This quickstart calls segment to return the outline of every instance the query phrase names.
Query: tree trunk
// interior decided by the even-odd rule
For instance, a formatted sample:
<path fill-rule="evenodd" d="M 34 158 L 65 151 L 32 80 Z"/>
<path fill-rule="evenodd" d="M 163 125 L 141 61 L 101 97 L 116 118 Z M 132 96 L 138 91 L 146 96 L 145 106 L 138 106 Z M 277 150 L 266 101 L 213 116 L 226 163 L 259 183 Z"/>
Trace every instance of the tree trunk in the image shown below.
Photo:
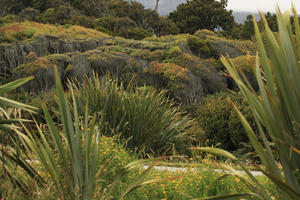
<path fill-rule="evenodd" d="M 156 0 L 155 9 L 155 10 L 158 14 L 158 5 L 160 0 Z"/>

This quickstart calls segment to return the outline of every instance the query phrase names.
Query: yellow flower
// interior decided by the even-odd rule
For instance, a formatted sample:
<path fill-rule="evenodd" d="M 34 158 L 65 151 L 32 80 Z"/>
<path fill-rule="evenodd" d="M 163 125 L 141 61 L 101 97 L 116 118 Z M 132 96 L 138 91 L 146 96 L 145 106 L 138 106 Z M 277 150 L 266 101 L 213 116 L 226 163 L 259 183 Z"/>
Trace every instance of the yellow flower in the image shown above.
<path fill-rule="evenodd" d="M 190 158 L 190 161 L 194 160 L 192 159 L 194 158 Z"/>
<path fill-rule="evenodd" d="M 240 178 L 236 177 L 235 180 L 236 182 L 240 182 Z"/>

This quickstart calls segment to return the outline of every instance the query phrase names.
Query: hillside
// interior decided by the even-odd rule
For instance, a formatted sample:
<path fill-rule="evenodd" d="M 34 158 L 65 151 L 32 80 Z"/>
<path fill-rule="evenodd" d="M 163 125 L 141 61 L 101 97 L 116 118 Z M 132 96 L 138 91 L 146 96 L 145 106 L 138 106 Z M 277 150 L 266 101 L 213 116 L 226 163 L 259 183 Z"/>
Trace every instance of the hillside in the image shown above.
<path fill-rule="evenodd" d="M 25 90 L 33 92 L 43 91 L 54 87 L 54 78 L 50 66 L 57 65 L 64 80 L 71 77 L 75 77 L 80 80 L 94 71 L 102 75 L 109 72 L 127 84 L 133 76 L 138 85 L 150 85 L 157 88 L 167 88 L 170 96 L 183 104 L 192 104 L 198 102 L 204 95 L 225 90 L 229 87 L 225 76 L 221 75 L 222 66 L 218 60 L 219 55 L 228 55 L 234 58 L 242 58 L 247 55 L 255 53 L 255 45 L 249 41 L 231 40 L 217 36 L 212 32 L 204 30 L 196 32 L 195 35 L 184 35 L 164 36 L 159 38 L 149 37 L 141 41 L 126 39 L 119 37 L 113 37 L 95 30 L 77 26 L 66 27 L 42 24 L 27 21 L 20 23 L 13 23 L 0 27 L 1 39 L 6 42 L 0 44 L 0 58 L 2 65 L 1 73 L 8 75 L 12 79 L 19 78 L 30 75 L 35 75 L 36 79 L 25 86 Z"/>

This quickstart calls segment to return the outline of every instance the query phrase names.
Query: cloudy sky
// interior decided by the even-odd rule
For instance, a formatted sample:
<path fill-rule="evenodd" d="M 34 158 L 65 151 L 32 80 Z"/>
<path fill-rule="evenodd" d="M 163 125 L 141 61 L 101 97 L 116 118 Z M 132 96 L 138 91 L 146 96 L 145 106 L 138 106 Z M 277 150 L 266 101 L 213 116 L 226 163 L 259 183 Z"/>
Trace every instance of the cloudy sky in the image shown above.
<path fill-rule="evenodd" d="M 228 9 L 231 9 L 235 11 L 256 11 L 260 10 L 265 12 L 267 11 L 274 12 L 276 3 L 278 3 L 280 7 L 281 11 L 286 10 L 291 8 L 291 0 L 228 0 Z M 300 10 L 300 0 L 293 0 L 294 3 L 299 14 Z"/>

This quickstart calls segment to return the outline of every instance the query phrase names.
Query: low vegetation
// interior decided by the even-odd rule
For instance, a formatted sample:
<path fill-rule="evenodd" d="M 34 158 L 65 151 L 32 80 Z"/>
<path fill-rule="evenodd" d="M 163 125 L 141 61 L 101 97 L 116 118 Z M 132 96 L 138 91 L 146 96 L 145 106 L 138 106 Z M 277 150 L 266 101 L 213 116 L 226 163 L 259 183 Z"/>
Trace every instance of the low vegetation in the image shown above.
<path fill-rule="evenodd" d="M 225 29 L 219 30 L 204 23 L 186 28 L 184 8 L 192 5 L 203 6 L 199 0 L 192 0 L 181 6 L 168 17 L 164 17 L 134 1 L 71 1 L 9 1 L 0 2 L 0 81 L 0 169 L 0 199 L 198 199 L 299 199 L 300 182 L 299 167 L 299 87 L 300 32 L 298 15 L 293 7 L 293 19 L 288 12 L 284 14 L 277 10 L 277 23 L 271 15 L 262 16 L 259 22 L 249 19 L 244 25 L 238 26 L 233 22 L 216 25 Z M 225 19 L 231 19 L 231 12 L 224 9 L 228 1 L 217 2 L 209 0 L 208 10 L 216 5 Z M 254 21 L 255 41 L 232 39 L 243 37 L 248 39 L 254 35 L 242 33 L 250 21 Z M 259 175 L 253 175 L 250 170 L 261 171 Z"/>
<path fill-rule="evenodd" d="M 95 30 L 86 28 L 79 26 L 73 25 L 75 26 L 62 26 L 58 25 L 58 26 L 47 24 L 36 23 L 36 22 L 25 21 L 20 23 L 18 22 L 14 22 L 0 27 L 0 32 L 1 36 L 0 41 L 1 43 L 6 42 L 27 41 L 36 37 L 46 35 L 60 37 L 67 40 L 86 39 L 97 39 L 103 37 L 108 37 L 108 35 Z"/>

